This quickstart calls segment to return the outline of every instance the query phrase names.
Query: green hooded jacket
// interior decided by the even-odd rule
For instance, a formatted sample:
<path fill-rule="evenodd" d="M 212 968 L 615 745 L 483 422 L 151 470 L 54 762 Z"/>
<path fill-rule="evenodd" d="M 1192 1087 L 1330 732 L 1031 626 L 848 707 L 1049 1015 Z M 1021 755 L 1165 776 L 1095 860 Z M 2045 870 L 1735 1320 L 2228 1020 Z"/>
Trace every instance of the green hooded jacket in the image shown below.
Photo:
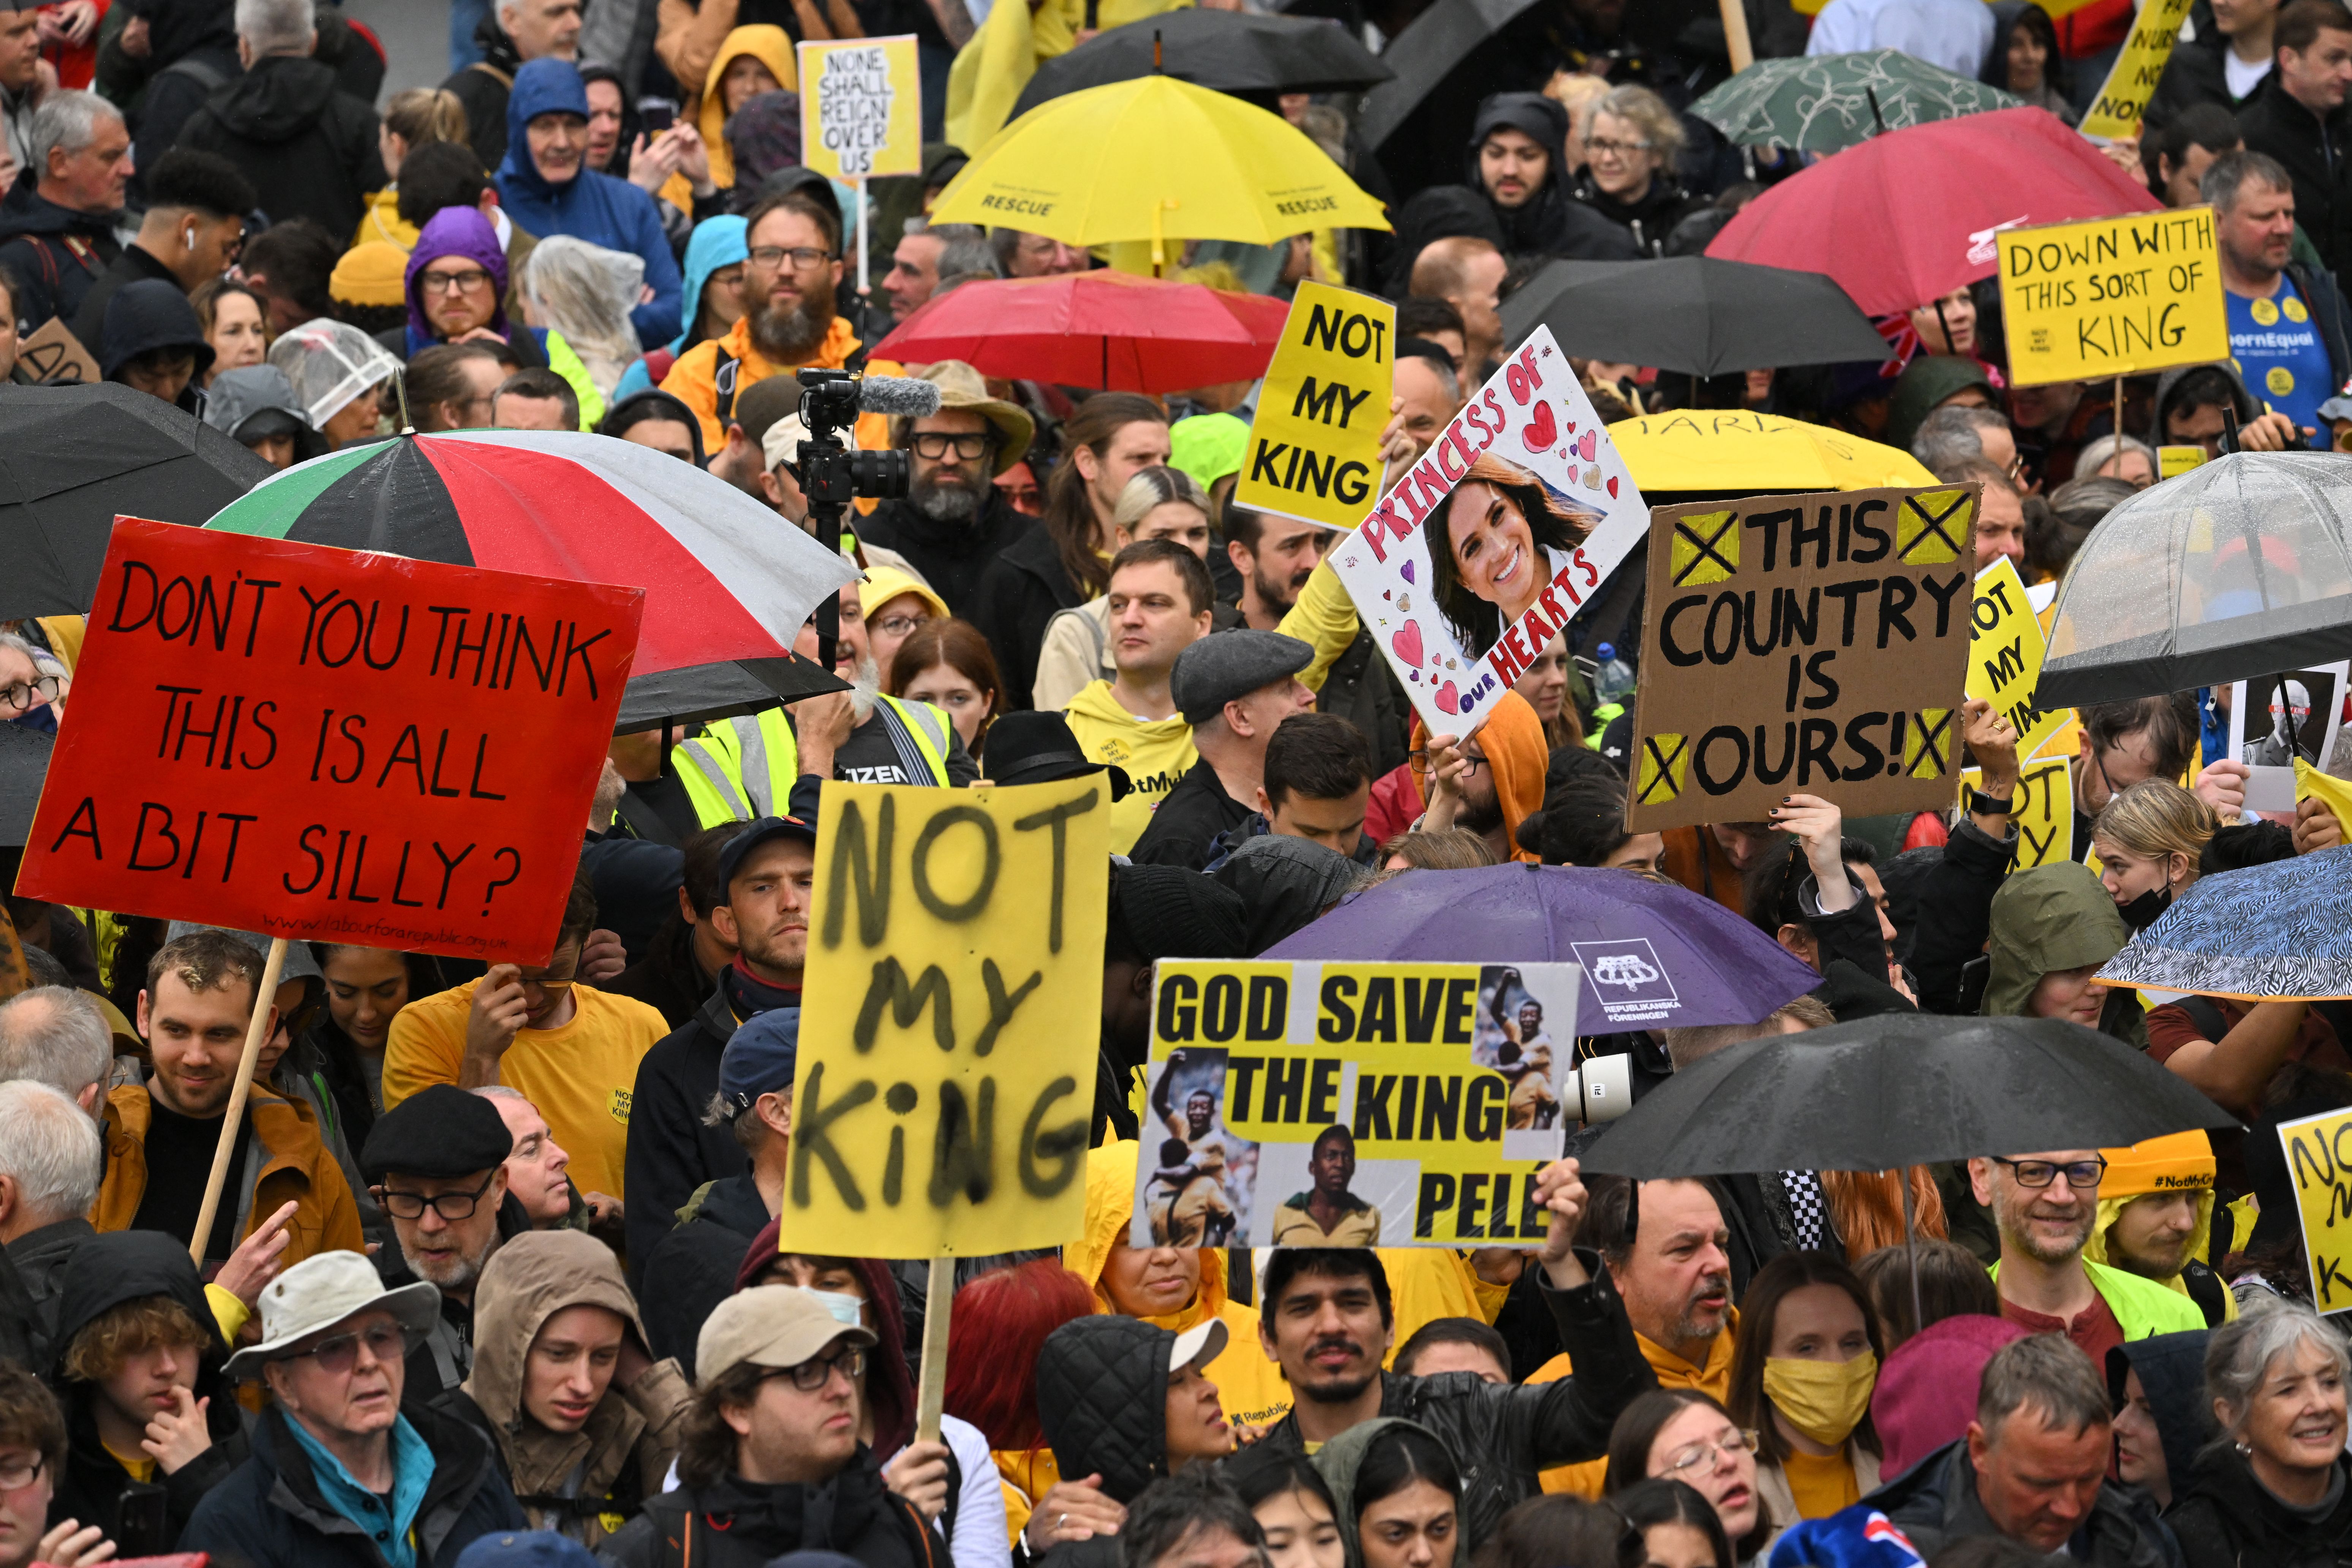
<path fill-rule="evenodd" d="M 2079 862 L 2065 861 L 2016 872 L 2007 879 L 1990 905 L 1988 950 L 1991 967 L 1979 1011 L 1985 1016 L 2024 1016 L 2036 986 L 2046 973 L 2106 963 L 2129 939 L 2129 931 L 2113 900 L 2096 876 Z M 2142 1050 L 2147 1046 L 2144 1017 L 2136 991 L 2113 990 L 2100 1025 L 2102 1030 Z"/>
<path fill-rule="evenodd" d="M 1365 1562 L 1358 1529 L 1360 1508 L 1355 1497 L 1357 1477 L 1373 1443 L 1391 1428 L 1419 1432 L 1444 1448 L 1445 1443 L 1426 1426 L 1402 1418 L 1382 1416 L 1361 1422 L 1322 1445 L 1311 1459 L 1331 1493 L 1349 1568 L 1359 1568 Z M 1452 1568 L 1465 1568 L 1468 1562 L 1467 1532 L 1457 1512 Z"/>
<path fill-rule="evenodd" d="M 1929 413 L 1969 386 L 1979 387 L 1990 405 L 1998 406 L 2000 400 L 1984 368 L 1973 359 L 1922 353 L 1915 356 L 1897 380 L 1890 402 L 1885 443 L 1907 451 Z"/>

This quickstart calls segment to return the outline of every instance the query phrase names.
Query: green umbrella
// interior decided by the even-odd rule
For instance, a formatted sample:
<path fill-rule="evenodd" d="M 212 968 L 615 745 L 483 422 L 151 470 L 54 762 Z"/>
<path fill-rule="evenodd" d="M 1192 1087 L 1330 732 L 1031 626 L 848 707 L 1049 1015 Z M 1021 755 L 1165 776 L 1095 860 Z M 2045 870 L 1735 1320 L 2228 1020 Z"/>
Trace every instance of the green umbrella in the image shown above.
<path fill-rule="evenodd" d="M 2021 105 L 2021 100 L 1991 86 L 1953 74 L 1893 49 L 1758 61 L 1692 103 L 1689 109 L 1738 143 L 1818 153 L 1837 152 L 1888 131 Z"/>

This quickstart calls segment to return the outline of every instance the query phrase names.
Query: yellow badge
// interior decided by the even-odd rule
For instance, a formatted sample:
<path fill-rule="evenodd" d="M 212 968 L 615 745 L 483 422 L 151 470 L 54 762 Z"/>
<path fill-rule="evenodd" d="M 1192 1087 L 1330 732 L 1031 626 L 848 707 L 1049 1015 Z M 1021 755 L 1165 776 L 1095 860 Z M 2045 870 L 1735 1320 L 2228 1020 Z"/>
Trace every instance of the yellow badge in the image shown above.
<path fill-rule="evenodd" d="M 2257 299 L 2250 302 L 2250 314 L 2257 324 L 2267 327 L 2273 325 L 2278 321 L 2280 315 L 2279 308 L 2273 300 Z"/>
<path fill-rule="evenodd" d="M 625 1126 L 629 1122 L 633 1101 L 633 1090 L 615 1088 L 611 1090 L 608 1098 L 607 1110 L 613 1119 Z"/>
<path fill-rule="evenodd" d="M 2273 366 L 2266 372 L 2264 378 L 2265 388 L 2273 395 L 2285 396 L 2294 390 L 2294 379 L 2291 372 L 2283 366 Z"/>
<path fill-rule="evenodd" d="M 2288 321 L 2300 324 L 2309 321 L 2309 312 L 2299 298 L 2289 296 L 2279 308 Z"/>

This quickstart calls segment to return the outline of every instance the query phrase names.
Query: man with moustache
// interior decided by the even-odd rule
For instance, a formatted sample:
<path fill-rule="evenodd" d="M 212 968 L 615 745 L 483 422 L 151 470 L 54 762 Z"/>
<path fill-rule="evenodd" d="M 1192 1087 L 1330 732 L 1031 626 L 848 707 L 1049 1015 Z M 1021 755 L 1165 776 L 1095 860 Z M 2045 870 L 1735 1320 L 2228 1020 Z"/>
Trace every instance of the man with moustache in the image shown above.
<path fill-rule="evenodd" d="M 1990 1208 L 2000 1240 L 2000 1258 L 1991 1267 L 2004 1317 L 2035 1333 L 2062 1333 L 2087 1353 L 2094 1366 L 2105 1366 L 2108 1350 L 2150 1335 L 2204 1329 L 2205 1317 L 2189 1297 L 2121 1268 L 2090 1262 L 2083 1256 L 2098 1215 L 2098 1192 L 2108 1161 L 2095 1148 L 1971 1159 L 1967 1165 L 1976 1200 Z"/>
<path fill-rule="evenodd" d="M 853 688 L 793 704 L 793 717 L 801 775 L 849 782 L 966 787 L 979 779 L 979 771 L 943 710 L 930 704 L 882 693 L 883 675 L 872 652 L 857 583 L 841 590 L 835 672 Z M 814 630 L 805 627 L 795 650 L 813 659 L 815 655 Z"/>
<path fill-rule="evenodd" d="M 910 485 L 907 497 L 884 501 L 856 525 L 862 542 L 898 551 L 943 599 L 952 614 L 970 620 L 977 605 L 979 579 L 991 562 L 1035 526 L 1034 521 L 1013 509 L 992 480 L 1026 458 L 1035 430 L 1027 411 L 990 395 L 983 377 L 966 363 L 947 359 L 923 369 L 920 378 L 940 386 L 942 406 L 931 416 L 892 418 L 893 444 L 909 454 Z"/>

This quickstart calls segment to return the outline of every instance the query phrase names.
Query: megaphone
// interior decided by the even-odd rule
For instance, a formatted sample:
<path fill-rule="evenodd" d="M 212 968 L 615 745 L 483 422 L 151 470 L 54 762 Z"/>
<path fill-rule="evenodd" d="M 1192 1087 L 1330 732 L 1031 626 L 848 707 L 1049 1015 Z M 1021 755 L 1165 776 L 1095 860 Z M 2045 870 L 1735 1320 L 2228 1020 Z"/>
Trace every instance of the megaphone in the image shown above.
<path fill-rule="evenodd" d="M 1568 1075 L 1565 1098 L 1570 1113 L 1579 1124 L 1591 1127 L 1612 1121 L 1625 1114 L 1633 1104 L 1631 1057 L 1625 1053 L 1593 1057 Z"/>

